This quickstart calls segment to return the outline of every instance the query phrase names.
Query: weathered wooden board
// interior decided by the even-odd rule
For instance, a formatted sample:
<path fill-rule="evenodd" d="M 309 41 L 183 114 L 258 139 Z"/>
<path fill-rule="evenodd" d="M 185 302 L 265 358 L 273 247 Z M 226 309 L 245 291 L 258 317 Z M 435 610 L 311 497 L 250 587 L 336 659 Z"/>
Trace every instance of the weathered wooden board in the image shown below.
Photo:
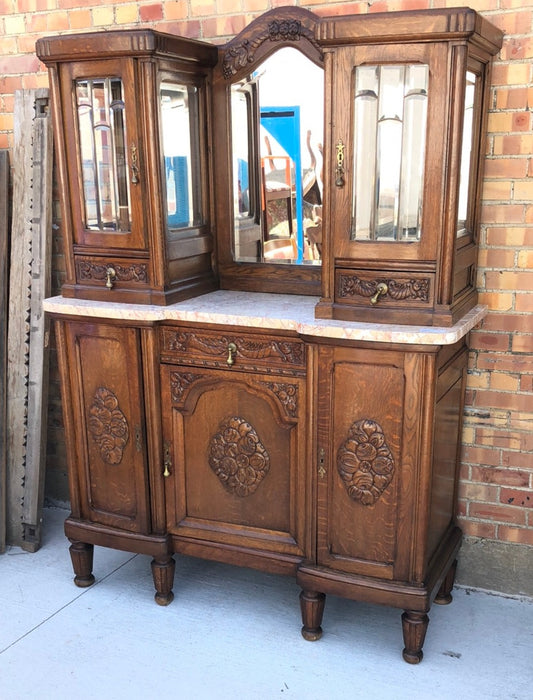
<path fill-rule="evenodd" d="M 9 306 L 7 416 L 8 414 L 7 541 L 34 552 L 41 544 L 41 516 L 44 485 L 48 366 L 48 322 L 42 311 L 42 301 L 49 292 L 50 274 L 52 178 L 52 142 L 51 121 L 48 110 L 48 90 L 41 89 L 15 92 L 15 115 L 13 169 L 13 220 L 12 225 Z"/>
<path fill-rule="evenodd" d="M 6 537 L 7 502 L 6 487 L 7 452 L 6 448 L 7 434 L 6 402 L 7 376 L 7 330 L 8 308 L 8 243 L 9 221 L 9 158 L 7 150 L 0 150 L 0 157 L 0 553 L 5 551 Z"/>

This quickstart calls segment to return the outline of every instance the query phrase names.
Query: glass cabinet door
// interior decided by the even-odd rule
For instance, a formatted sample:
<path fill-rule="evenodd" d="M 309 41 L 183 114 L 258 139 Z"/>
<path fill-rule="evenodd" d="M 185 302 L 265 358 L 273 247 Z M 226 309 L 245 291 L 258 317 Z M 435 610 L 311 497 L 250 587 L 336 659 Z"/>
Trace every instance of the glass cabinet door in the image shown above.
<path fill-rule="evenodd" d="M 439 47 L 415 44 L 400 51 L 397 46 L 377 47 L 344 47 L 337 50 L 335 59 L 337 67 L 332 77 L 334 92 L 331 118 L 335 125 L 332 143 L 332 216 L 335 257 L 364 260 L 428 260 L 435 256 L 435 236 L 441 192 L 438 168 L 427 168 L 428 162 L 443 162 L 443 146 L 436 125 L 442 122 L 437 115 L 445 109 L 444 96 L 431 88 L 442 81 L 446 61 L 439 61 Z M 340 114 L 350 115 L 350 119 L 340 118 Z"/>
<path fill-rule="evenodd" d="M 65 114 L 69 134 L 75 135 L 76 147 L 67 149 L 69 178 L 72 183 L 71 195 L 75 239 L 78 244 L 109 248 L 144 248 L 143 205 L 143 193 L 145 189 L 141 174 L 141 147 L 138 133 L 136 101 L 132 98 L 136 92 L 133 67 L 129 60 L 101 60 L 88 65 L 81 62 L 63 66 L 62 69 L 68 72 L 72 87 L 71 107 Z"/>

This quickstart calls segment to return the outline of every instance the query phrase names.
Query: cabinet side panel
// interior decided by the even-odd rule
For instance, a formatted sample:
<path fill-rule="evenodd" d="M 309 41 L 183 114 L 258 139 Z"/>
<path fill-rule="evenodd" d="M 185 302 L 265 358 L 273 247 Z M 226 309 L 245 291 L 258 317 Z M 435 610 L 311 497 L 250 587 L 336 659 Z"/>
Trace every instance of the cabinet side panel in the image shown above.
<path fill-rule="evenodd" d="M 435 413 L 435 425 L 433 471 L 430 516 L 427 551 L 429 559 L 438 547 L 439 543 L 452 523 L 455 515 L 456 489 L 456 474 L 458 463 L 459 442 L 461 431 L 463 398 L 464 394 L 463 385 L 467 355 L 465 351 L 439 376 L 438 389 L 438 397 Z"/>

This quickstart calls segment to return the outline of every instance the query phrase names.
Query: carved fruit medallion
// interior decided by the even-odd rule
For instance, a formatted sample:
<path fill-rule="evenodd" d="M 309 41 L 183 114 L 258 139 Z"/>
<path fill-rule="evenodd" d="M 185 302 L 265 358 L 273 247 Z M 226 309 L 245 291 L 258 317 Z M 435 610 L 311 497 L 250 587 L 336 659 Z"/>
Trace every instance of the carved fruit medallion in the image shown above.
<path fill-rule="evenodd" d="M 208 455 L 209 465 L 225 488 L 232 494 L 243 497 L 253 494 L 270 470 L 270 458 L 268 452 L 261 442 L 255 429 L 244 419 L 239 417 L 228 417 L 219 425 L 218 432 L 214 434 L 210 441 Z"/>
<path fill-rule="evenodd" d="M 115 465 L 120 463 L 129 437 L 128 423 L 124 414 L 120 409 L 118 400 L 115 394 L 105 387 L 101 387 L 96 390 L 92 403 L 89 408 L 88 430 L 92 438 L 99 448 L 102 459 L 106 463 Z"/>
<path fill-rule="evenodd" d="M 386 442 L 385 436 L 381 427 L 378 423 L 368 419 L 363 419 L 352 424 L 349 431 L 348 437 L 338 450 L 337 459 L 337 468 L 350 497 L 364 505 L 372 505 L 378 500 L 392 480 L 395 466 L 393 456 Z"/>

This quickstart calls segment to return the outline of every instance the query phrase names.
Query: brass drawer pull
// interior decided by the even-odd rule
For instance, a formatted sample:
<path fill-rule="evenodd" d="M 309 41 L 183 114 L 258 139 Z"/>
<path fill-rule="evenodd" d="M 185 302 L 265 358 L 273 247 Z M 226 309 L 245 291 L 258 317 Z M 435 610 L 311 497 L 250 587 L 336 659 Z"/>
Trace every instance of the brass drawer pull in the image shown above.
<path fill-rule="evenodd" d="M 378 303 L 380 296 L 387 294 L 388 290 L 387 283 L 381 282 L 377 285 L 375 293 L 370 300 L 371 304 L 374 305 Z"/>
<path fill-rule="evenodd" d="M 235 357 L 237 350 L 236 344 L 232 342 L 231 341 L 228 345 L 228 353 L 227 364 L 231 367 L 235 362 Z"/>
<path fill-rule="evenodd" d="M 116 278 L 116 271 L 112 266 L 108 266 L 106 270 L 106 285 L 105 283 L 106 288 L 111 289 L 113 288 L 113 285 Z"/>

